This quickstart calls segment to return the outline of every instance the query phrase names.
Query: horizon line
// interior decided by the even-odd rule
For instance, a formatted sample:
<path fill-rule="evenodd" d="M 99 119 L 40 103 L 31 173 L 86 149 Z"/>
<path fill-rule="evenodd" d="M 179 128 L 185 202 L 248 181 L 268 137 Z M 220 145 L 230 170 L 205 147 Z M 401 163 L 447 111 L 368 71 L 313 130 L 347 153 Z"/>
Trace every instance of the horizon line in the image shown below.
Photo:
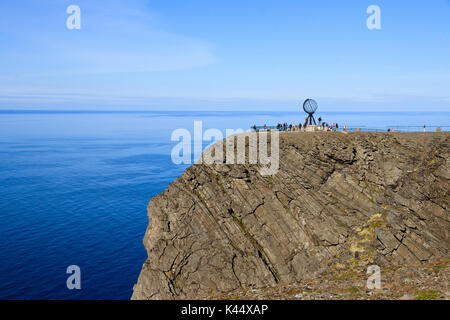
<path fill-rule="evenodd" d="M 154 112 L 156 113 L 169 112 L 242 112 L 261 113 L 259 112 L 281 113 L 279 112 L 288 113 L 304 113 L 303 110 L 286 109 L 280 110 L 272 110 L 265 108 L 259 110 L 251 109 L 236 110 L 231 108 L 227 109 L 219 109 L 215 110 L 207 109 L 170 109 L 166 110 L 160 109 L 133 109 L 129 110 L 119 109 L 31 109 L 4 109 L 0 108 L 0 113 L 37 113 L 41 112 L 52 113 L 113 113 L 149 113 Z M 365 111 L 347 110 L 337 111 L 333 110 L 322 110 L 314 112 L 317 114 L 322 112 L 331 113 L 450 113 L 450 111 L 438 111 L 434 110 L 430 111 L 407 111 L 401 110 L 397 111 L 387 110 L 369 110 Z"/>

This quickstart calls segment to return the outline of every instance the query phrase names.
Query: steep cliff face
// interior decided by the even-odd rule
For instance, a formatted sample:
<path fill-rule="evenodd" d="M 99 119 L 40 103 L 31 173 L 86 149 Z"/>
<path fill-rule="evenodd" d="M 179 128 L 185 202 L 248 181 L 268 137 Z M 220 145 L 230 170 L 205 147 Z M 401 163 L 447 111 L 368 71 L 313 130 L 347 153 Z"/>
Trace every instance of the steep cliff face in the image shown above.
<path fill-rule="evenodd" d="M 244 287 L 258 287 L 283 283 L 292 283 L 329 274 L 343 275 L 367 269 L 368 264 L 378 264 L 382 269 L 396 265 L 414 265 L 449 256 L 450 160 L 450 133 L 280 133 L 280 169 L 274 176 L 260 176 L 258 165 L 192 165 L 162 193 L 151 200 L 148 207 L 149 224 L 143 241 L 149 255 L 134 288 L 133 299 L 145 299 L 198 298 L 222 294 Z"/>

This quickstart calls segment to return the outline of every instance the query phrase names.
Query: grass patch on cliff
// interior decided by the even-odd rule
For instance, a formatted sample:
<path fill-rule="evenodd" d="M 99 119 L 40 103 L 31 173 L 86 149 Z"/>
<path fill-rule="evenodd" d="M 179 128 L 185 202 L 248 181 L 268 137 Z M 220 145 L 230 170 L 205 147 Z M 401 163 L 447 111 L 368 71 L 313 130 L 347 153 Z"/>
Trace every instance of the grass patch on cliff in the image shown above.
<path fill-rule="evenodd" d="M 441 259 L 440 261 L 436 262 L 436 264 L 432 266 L 432 268 L 431 270 L 437 273 L 439 273 L 439 271 L 443 270 L 449 267 L 450 261 L 450 259 Z"/>
<path fill-rule="evenodd" d="M 194 193 L 201 201 L 205 202 L 205 200 L 201 194 L 196 190 L 194 190 Z"/>
<path fill-rule="evenodd" d="M 345 292 L 354 293 L 358 293 L 359 291 L 360 290 L 356 287 L 350 287 L 343 290 Z"/>
<path fill-rule="evenodd" d="M 342 273 L 339 273 L 337 270 L 335 276 L 330 279 L 335 280 L 339 280 L 352 279 L 358 277 L 358 275 L 359 275 L 357 271 L 346 271 Z"/>
<path fill-rule="evenodd" d="M 212 180 L 212 181 L 216 181 L 217 184 L 219 188 L 223 190 L 225 189 L 223 185 L 220 182 L 219 184 L 220 179 L 220 176 L 219 175 L 212 172 L 209 174 Z"/>
<path fill-rule="evenodd" d="M 272 274 L 278 284 L 279 280 L 280 282 L 280 276 L 279 278 L 278 270 L 271 264 L 269 260 L 265 254 L 263 249 L 262 247 L 252 235 L 250 234 L 245 225 L 237 216 L 232 209 L 229 209 L 229 213 L 233 219 L 239 226 L 244 233 L 247 238 L 248 239 L 249 239 L 252 244 L 257 251 L 260 258 L 268 268 Z"/>
<path fill-rule="evenodd" d="M 438 270 L 444 269 L 448 267 L 447 265 L 435 265 L 434 267 L 433 265 L 433 269 L 436 271 L 440 271 Z"/>
<path fill-rule="evenodd" d="M 214 173 L 210 173 L 210 176 L 212 179 L 219 180 L 219 175 Z"/>
<path fill-rule="evenodd" d="M 372 215 L 365 225 L 355 229 L 356 233 L 349 240 L 350 245 L 349 250 L 352 256 L 356 256 L 352 262 L 352 267 L 358 267 L 365 266 L 373 261 L 376 251 L 374 246 L 376 243 L 376 235 L 375 228 L 385 226 L 385 215 L 379 213 Z"/>
<path fill-rule="evenodd" d="M 354 286 L 346 288 L 345 288 L 341 290 L 341 293 L 344 294 L 350 294 L 350 295 L 353 299 L 357 299 L 356 298 L 359 292 L 359 288 L 358 288 Z"/>
<path fill-rule="evenodd" d="M 440 292 L 436 290 L 422 290 L 417 292 L 416 293 L 416 298 L 419 300 L 432 300 L 436 299 L 440 297 Z"/>
<path fill-rule="evenodd" d="M 363 268 L 372 263 L 376 255 L 377 251 L 376 247 L 377 243 L 376 232 L 376 228 L 384 228 L 386 225 L 386 216 L 381 213 L 376 213 L 371 216 L 367 222 L 353 230 L 353 234 L 349 236 L 343 249 L 336 256 L 334 261 L 329 268 L 329 273 L 334 275 L 335 279 L 345 279 L 357 276 Z"/>

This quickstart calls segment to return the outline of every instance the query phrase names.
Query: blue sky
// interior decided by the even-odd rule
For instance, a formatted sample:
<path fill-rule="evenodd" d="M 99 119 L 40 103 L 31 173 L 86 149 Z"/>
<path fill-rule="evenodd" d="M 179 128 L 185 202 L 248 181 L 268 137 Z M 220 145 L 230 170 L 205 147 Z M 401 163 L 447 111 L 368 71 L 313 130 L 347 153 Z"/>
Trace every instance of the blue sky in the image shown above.
<path fill-rule="evenodd" d="M 295 110 L 303 99 L 311 97 L 318 101 L 322 111 L 348 111 L 450 111 L 450 0 L 343 1 L 325 0 L 226 0 L 69 0 L 1 0 L 0 5 L 0 109 L 113 109 L 134 110 L 195 109 L 218 110 L 232 109 L 251 110 Z M 81 30 L 68 30 L 66 8 L 73 3 L 81 8 Z M 381 30 L 369 30 L 366 25 L 368 6 L 373 4 L 381 7 Z"/>

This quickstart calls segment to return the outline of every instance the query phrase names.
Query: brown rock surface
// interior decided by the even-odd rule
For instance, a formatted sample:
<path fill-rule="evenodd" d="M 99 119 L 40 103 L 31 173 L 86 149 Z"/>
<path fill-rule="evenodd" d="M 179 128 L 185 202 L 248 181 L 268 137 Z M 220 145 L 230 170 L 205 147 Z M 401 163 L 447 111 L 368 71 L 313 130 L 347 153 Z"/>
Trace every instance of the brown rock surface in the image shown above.
<path fill-rule="evenodd" d="M 143 242 L 149 254 L 134 289 L 132 299 L 177 299 L 219 296 L 247 287 L 260 288 L 285 283 L 292 284 L 322 277 L 338 277 L 364 272 L 369 264 L 376 264 L 383 268 L 422 264 L 449 256 L 450 160 L 450 133 L 331 133 L 327 132 L 307 133 L 294 132 L 280 134 L 280 169 L 274 176 L 260 176 L 257 165 L 192 165 L 162 193 L 151 200 L 148 207 L 149 223 Z"/>

